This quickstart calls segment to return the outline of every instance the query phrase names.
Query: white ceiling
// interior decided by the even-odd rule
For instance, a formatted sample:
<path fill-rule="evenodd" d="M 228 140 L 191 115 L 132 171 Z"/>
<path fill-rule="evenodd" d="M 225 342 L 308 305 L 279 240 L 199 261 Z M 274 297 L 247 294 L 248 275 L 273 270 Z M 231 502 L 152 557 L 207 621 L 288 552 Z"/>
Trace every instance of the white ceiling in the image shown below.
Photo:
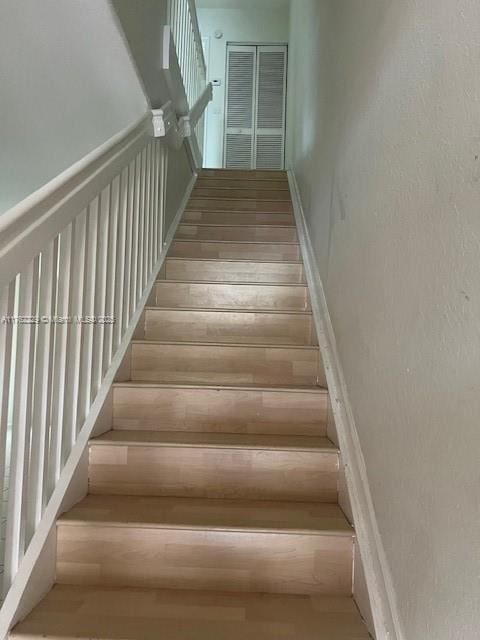
<path fill-rule="evenodd" d="M 278 9 L 282 9 L 289 6 L 289 0 L 196 0 L 196 4 L 198 8 L 216 8 L 218 9 L 222 8 L 227 9 L 238 8 L 253 8 Z"/>

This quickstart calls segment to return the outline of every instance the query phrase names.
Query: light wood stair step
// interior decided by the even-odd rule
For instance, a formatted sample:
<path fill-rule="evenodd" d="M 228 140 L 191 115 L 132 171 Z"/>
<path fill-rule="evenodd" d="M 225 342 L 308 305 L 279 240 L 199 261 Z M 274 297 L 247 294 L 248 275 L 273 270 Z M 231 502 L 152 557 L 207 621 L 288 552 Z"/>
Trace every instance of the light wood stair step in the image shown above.
<path fill-rule="evenodd" d="M 203 177 L 201 176 L 197 179 L 196 186 L 204 188 L 210 188 L 227 189 L 231 188 L 240 189 L 274 190 L 276 191 L 281 190 L 289 192 L 289 185 L 287 179 L 250 179 L 246 180 L 241 178 L 215 177 Z"/>
<path fill-rule="evenodd" d="M 253 225 L 260 226 L 286 226 L 295 227 L 295 221 L 294 216 L 290 213 L 259 213 L 227 211 L 217 210 L 219 211 L 199 210 L 193 210 L 186 210 L 182 218 L 182 223 L 196 223 L 220 225 L 245 225 L 249 226 Z"/>
<path fill-rule="evenodd" d="M 207 187 L 196 185 L 192 193 L 192 197 L 222 198 L 226 198 L 262 200 L 292 201 L 289 190 L 263 189 L 255 189 L 254 187 L 244 188 L 229 187 L 228 189 L 223 188 Z"/>
<path fill-rule="evenodd" d="M 338 506 L 331 504 L 173 498 L 90 495 L 59 519 L 57 526 L 57 581 L 62 584 L 80 584 L 260 592 L 337 595 L 350 596 L 352 587 L 353 532 Z"/>
<path fill-rule="evenodd" d="M 328 392 L 321 388 L 294 389 L 271 387 L 182 385 L 124 382 L 113 385 L 113 428 L 131 430 L 186 431 L 220 433 L 269 434 L 324 436 L 326 431 Z"/>
<path fill-rule="evenodd" d="M 270 384 L 290 386 L 313 386 L 317 384 L 319 369 L 319 356 L 318 347 L 203 343 L 195 342 L 178 342 L 146 341 L 132 341 L 131 358 L 131 380 L 141 381 L 228 384 Z"/>
<path fill-rule="evenodd" d="M 174 239 L 169 250 L 169 257 L 199 258 L 210 259 L 232 259 L 242 261 L 256 260 L 277 261 L 300 261 L 300 250 L 297 242 L 242 242 L 214 240 L 210 241 L 182 240 Z"/>
<path fill-rule="evenodd" d="M 243 343 L 307 345 L 315 345 L 316 341 L 311 312 L 256 311 L 219 309 L 174 309 L 147 307 L 145 311 L 145 325 L 144 336 L 145 340 L 180 341 L 187 335 L 189 341 L 235 343 Z"/>
<path fill-rule="evenodd" d="M 254 212 L 263 213 L 293 213 L 293 206 L 291 201 L 268 200 L 262 199 L 226 198 L 228 197 L 220 198 L 191 197 L 187 205 L 187 209 L 207 209 L 213 211 L 217 210 Z"/>
<path fill-rule="evenodd" d="M 181 529 L 246 533 L 263 533 L 273 534 L 286 533 L 302 535 L 307 534 L 322 536 L 337 536 L 352 540 L 354 531 L 337 505 L 314 502 L 234 500 L 144 496 L 100 495 L 89 494 L 58 519 L 58 526 L 80 526 L 101 525 L 128 528 L 138 527 L 160 529 Z"/>
<path fill-rule="evenodd" d="M 201 169 L 199 173 L 199 178 L 207 177 L 232 179 L 251 180 L 269 180 L 273 179 L 278 180 L 283 180 L 288 184 L 287 172 L 284 170 L 252 170 L 230 169 Z"/>
<path fill-rule="evenodd" d="M 268 285 L 244 283 L 227 284 L 212 282 L 205 283 L 192 281 L 185 282 L 161 280 L 155 283 L 155 303 L 158 307 L 179 308 L 221 308 L 240 309 L 256 311 L 262 310 L 301 311 L 310 311 L 310 305 L 307 287 L 303 285 Z"/>
<path fill-rule="evenodd" d="M 10 638 L 26 640 L 56 639 L 61 640 L 162 640 L 368 640 L 369 636 L 353 600 L 346 597 L 300 596 L 202 591 L 172 590 L 56 585 L 32 613 L 11 632 Z"/>
<path fill-rule="evenodd" d="M 298 242 L 296 230 L 293 226 L 260 226 L 254 225 L 250 226 L 246 225 L 220 225 L 200 224 L 196 225 L 183 223 L 178 226 L 175 239 L 235 241 L 252 242 Z"/>
<path fill-rule="evenodd" d="M 165 277 L 170 280 L 190 280 L 216 282 L 236 282 L 270 284 L 277 283 L 282 284 L 305 283 L 303 264 L 299 262 L 274 262 L 262 260 L 230 260 L 182 258 L 166 257 Z"/>
<path fill-rule="evenodd" d="M 320 437 L 209 433 L 142 431 L 120 431 L 108 432 L 90 441 L 89 492 L 96 494 L 144 495 L 252 500 L 320 501 L 333 503 L 337 502 L 338 451 L 327 438 Z"/>
<path fill-rule="evenodd" d="M 116 445 L 125 446 L 142 446 L 148 443 L 153 449 L 158 447 L 230 449 L 237 450 L 303 452 L 309 453 L 314 452 L 333 454 L 337 457 L 338 451 L 334 444 L 326 437 L 289 435 L 264 434 L 215 433 L 174 431 L 168 432 L 129 430 L 111 430 L 92 439 L 90 445 L 99 447 Z"/>

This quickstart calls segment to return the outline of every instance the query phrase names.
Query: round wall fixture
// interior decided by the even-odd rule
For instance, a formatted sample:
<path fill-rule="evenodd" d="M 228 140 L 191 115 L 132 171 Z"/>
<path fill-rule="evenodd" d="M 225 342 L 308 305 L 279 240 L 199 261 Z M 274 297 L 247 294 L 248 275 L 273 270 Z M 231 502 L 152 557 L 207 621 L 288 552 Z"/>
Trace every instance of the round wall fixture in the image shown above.
<path fill-rule="evenodd" d="M 214 33 L 214 37 L 217 39 L 221 39 L 223 37 L 223 33 L 220 29 L 216 29 Z"/>

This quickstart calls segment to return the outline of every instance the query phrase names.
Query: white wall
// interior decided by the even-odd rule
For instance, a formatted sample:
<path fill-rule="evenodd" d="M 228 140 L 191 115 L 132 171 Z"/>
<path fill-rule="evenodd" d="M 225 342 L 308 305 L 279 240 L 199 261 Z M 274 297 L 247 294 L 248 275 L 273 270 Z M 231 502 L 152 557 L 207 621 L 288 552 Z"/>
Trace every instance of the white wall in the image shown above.
<path fill-rule="evenodd" d="M 480 5 L 477 0 L 362 0 L 292 0 L 290 54 L 289 156 L 296 174 L 327 297 L 349 395 L 366 464 L 374 508 L 393 583 L 405 640 L 475 640 L 480 629 L 480 425 L 479 355 L 480 351 L 480 75 L 479 71 Z"/>
<path fill-rule="evenodd" d="M 126 48 L 107 0 L 0 0 L 0 213 L 5 211 L 126 127 L 138 120 L 147 111 L 147 102 Z"/>
<path fill-rule="evenodd" d="M 231 6 L 232 2 L 225 1 L 213 3 L 209 0 L 197 1 L 199 26 L 202 36 L 209 38 L 209 53 L 207 61 L 208 80 L 221 79 L 221 87 L 213 87 L 213 99 L 207 110 L 206 135 L 207 144 L 205 152 L 204 167 L 221 167 L 223 163 L 223 143 L 225 87 L 226 51 L 227 42 L 270 43 L 286 43 L 288 39 L 288 2 L 267 2 L 254 4 L 250 2 L 236 3 L 242 8 L 219 8 L 218 5 Z M 219 39 L 214 37 L 215 30 L 222 30 L 223 36 Z M 208 5 L 216 4 L 217 8 L 203 8 L 203 4 Z"/>
<path fill-rule="evenodd" d="M 162 46 L 163 28 L 167 23 L 167 0 L 112 0 L 112 4 L 119 19 L 133 58 L 138 69 L 150 103 L 153 109 L 159 108 L 169 99 L 168 90 L 162 70 Z"/>

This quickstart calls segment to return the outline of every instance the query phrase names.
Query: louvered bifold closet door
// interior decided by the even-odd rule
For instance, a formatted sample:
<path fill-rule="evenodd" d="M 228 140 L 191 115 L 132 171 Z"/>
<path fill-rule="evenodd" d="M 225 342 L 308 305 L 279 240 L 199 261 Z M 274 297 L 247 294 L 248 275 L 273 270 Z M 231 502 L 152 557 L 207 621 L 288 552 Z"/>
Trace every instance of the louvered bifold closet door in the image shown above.
<path fill-rule="evenodd" d="M 256 70 L 256 46 L 236 46 L 230 45 L 227 50 L 227 88 L 224 152 L 224 167 L 231 169 L 251 169 L 253 165 L 254 151 L 255 90 Z"/>
<path fill-rule="evenodd" d="M 257 83 L 255 150 L 255 161 L 254 168 L 259 169 L 284 169 L 285 124 L 286 73 L 287 65 L 287 50 L 285 46 L 257 46 Z"/>

